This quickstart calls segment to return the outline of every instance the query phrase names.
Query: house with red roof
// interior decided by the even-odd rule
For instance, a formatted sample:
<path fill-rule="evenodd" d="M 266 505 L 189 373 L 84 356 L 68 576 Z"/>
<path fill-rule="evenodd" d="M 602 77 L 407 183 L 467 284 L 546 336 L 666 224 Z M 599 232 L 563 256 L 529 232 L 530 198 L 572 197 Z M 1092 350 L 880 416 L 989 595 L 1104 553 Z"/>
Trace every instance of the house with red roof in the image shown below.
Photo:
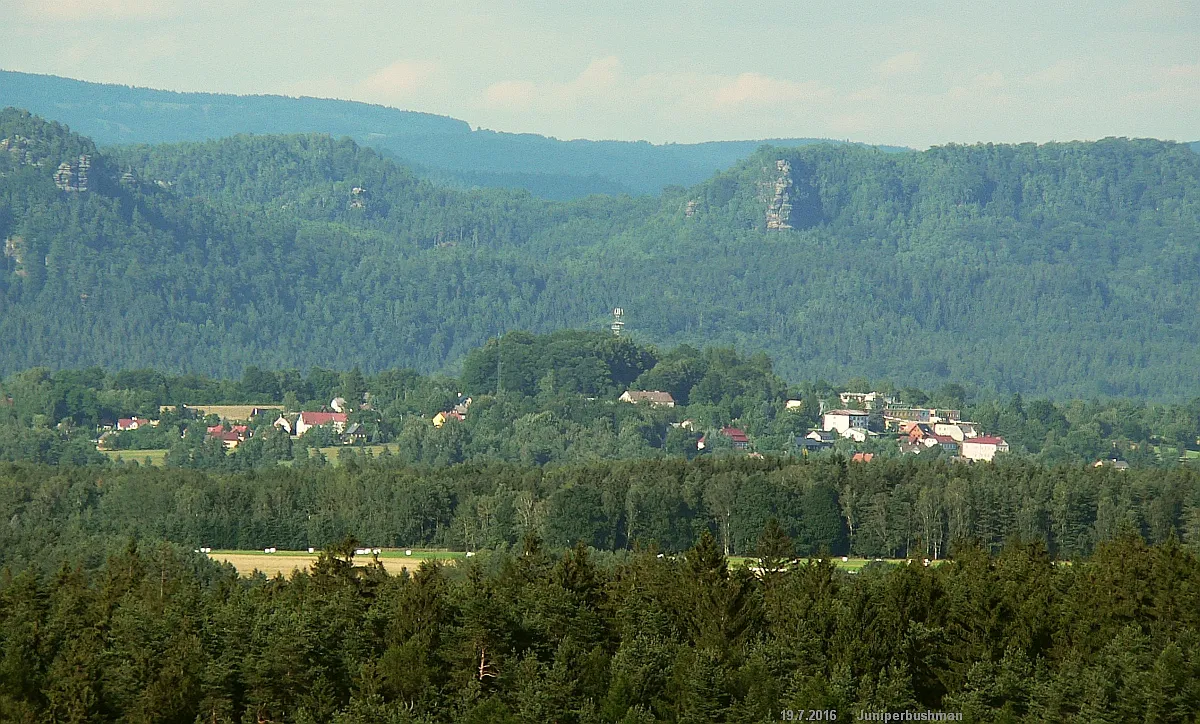
<path fill-rule="evenodd" d="M 207 436 L 210 438 L 220 439 L 224 444 L 226 448 L 232 449 L 252 435 L 248 425 L 239 425 L 233 426 L 228 430 L 224 429 L 224 424 L 218 424 L 207 428 Z"/>
<path fill-rule="evenodd" d="M 731 427 L 722 427 L 721 434 L 730 439 L 733 443 L 734 449 L 744 450 L 749 448 L 750 444 L 749 438 L 743 430 Z"/>
<path fill-rule="evenodd" d="M 296 420 L 294 433 L 298 436 L 304 435 L 311 428 L 324 425 L 329 425 L 339 434 L 344 431 L 347 421 L 347 414 L 335 412 L 310 412 L 306 411 L 300 413 Z"/>
<path fill-rule="evenodd" d="M 733 448 L 739 450 L 747 450 L 750 445 L 749 438 L 743 430 L 731 427 L 724 427 L 720 430 L 719 434 L 731 440 Z M 704 450 L 708 445 L 708 436 L 706 435 L 701 437 L 697 444 L 697 450 Z"/>
<path fill-rule="evenodd" d="M 932 428 L 926 423 L 909 422 L 906 424 L 907 430 L 902 427 L 901 430 L 907 434 L 909 442 L 915 444 L 919 443 L 935 434 Z"/>

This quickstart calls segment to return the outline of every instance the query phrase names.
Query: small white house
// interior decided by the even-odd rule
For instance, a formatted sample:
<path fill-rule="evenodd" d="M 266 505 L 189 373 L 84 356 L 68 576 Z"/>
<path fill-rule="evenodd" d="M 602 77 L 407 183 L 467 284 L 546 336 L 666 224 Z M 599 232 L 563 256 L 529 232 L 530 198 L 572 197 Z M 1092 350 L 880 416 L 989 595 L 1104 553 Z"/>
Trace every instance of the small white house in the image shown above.
<path fill-rule="evenodd" d="M 979 434 L 974 423 L 961 421 L 957 422 L 940 422 L 933 424 L 934 434 L 948 436 L 961 443 L 964 439 L 976 437 Z"/>
<path fill-rule="evenodd" d="M 823 417 L 823 430 L 837 432 L 843 435 L 848 429 L 856 427 L 865 429 L 868 425 L 869 416 L 867 411 L 846 409 L 827 411 Z"/>
<path fill-rule="evenodd" d="M 843 438 L 854 440 L 856 442 L 865 442 L 867 438 L 871 435 L 865 427 L 859 427 L 851 427 L 840 433 Z"/>

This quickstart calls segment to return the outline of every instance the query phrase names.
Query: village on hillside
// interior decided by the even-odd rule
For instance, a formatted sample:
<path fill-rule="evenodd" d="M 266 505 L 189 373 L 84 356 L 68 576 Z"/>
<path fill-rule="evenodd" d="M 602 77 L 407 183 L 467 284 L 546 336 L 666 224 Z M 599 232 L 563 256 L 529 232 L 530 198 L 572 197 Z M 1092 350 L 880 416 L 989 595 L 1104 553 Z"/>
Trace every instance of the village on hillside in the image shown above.
<path fill-rule="evenodd" d="M 776 398 L 766 420 L 715 415 L 711 406 L 679 404 L 667 391 L 627 389 L 608 399 L 580 396 L 580 403 L 593 406 L 592 414 L 629 418 L 619 410 L 626 405 L 644 409 L 634 417 L 657 431 L 659 452 L 690 457 L 729 454 L 760 458 L 766 455 L 839 455 L 852 462 L 870 462 L 882 457 L 917 456 L 980 463 L 1014 452 L 1005 438 L 962 416 L 961 410 L 913 405 L 892 393 L 839 391 L 835 388 L 817 398 L 792 399 Z M 476 426 L 474 411 L 495 408 L 496 397 L 481 394 L 482 408 L 466 392 L 449 393 L 444 406 L 396 418 L 375 407 L 379 400 L 366 391 L 355 404 L 338 395 L 325 404 L 215 404 L 162 406 L 155 417 L 133 415 L 100 423 L 93 438 L 96 449 L 112 457 L 143 458 L 146 451 L 164 453 L 181 440 L 207 443 L 233 454 L 255 437 L 255 450 L 268 443 L 280 460 L 290 460 L 304 450 L 372 446 L 377 454 L 385 448 L 402 455 L 406 438 L 399 431 L 424 426 L 431 440 L 462 431 L 470 435 Z M 1125 470 L 1130 465 L 1115 454 L 1094 461 L 1093 465 Z M 499 420 L 493 418 L 487 424 L 493 428 Z"/>
<path fill-rule="evenodd" d="M 1009 453 L 1009 446 L 1002 437 L 983 434 L 973 422 L 961 420 L 960 410 L 902 406 L 896 398 L 875 393 L 859 393 L 843 392 L 839 396 L 843 405 L 857 405 L 853 408 L 836 409 L 823 412 L 821 428 L 808 433 L 797 445 L 807 452 L 832 446 L 837 437 L 861 443 L 889 434 L 897 440 L 900 454 L 915 455 L 938 448 L 942 455 L 972 461 L 992 461 L 998 453 Z M 860 453 L 855 456 L 856 460 L 871 461 L 872 453 Z"/>

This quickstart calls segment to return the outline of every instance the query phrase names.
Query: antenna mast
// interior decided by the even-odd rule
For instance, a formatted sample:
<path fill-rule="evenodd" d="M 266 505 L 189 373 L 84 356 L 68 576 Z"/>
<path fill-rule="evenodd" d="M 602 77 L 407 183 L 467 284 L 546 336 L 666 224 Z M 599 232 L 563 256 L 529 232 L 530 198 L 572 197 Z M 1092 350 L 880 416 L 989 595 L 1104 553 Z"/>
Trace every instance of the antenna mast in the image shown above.
<path fill-rule="evenodd" d="M 613 321 L 610 328 L 615 336 L 619 337 L 624 326 L 623 315 L 623 308 L 618 307 L 613 310 Z"/>

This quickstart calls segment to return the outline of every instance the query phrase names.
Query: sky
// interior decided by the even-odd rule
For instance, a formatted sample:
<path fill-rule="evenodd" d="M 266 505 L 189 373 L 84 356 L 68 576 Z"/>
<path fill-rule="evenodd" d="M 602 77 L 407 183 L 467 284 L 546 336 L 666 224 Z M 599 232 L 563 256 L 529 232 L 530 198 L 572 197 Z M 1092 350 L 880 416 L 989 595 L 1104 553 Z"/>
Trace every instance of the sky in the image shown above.
<path fill-rule="evenodd" d="M 1200 138 L 1200 0 L 1029 2 L 988 3 L 893 0 L 839 3 L 642 0 L 585 3 L 533 0 L 498 2 L 433 1 L 157 0 L 0 0 L 0 16 L 8 27 L 0 53 L 0 68 L 172 90 L 301 95 L 349 99 L 453 116 L 476 127 L 577 138 L 690 142 L 781 137 L 824 137 L 921 148 L 953 142 L 1041 142 L 1133 136 L 1193 141 Z"/>

